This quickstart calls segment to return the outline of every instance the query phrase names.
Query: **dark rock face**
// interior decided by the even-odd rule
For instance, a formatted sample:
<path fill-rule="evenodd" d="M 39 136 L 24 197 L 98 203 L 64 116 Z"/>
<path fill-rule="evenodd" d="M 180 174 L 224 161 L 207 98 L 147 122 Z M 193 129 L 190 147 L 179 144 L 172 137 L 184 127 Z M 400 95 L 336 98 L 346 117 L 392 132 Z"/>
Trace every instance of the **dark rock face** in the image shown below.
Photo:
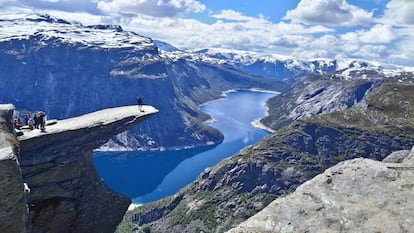
<path fill-rule="evenodd" d="M 361 100 L 361 104 L 355 104 L 351 108 L 318 116 L 302 118 L 277 131 L 257 144 L 247 148 L 216 166 L 203 172 L 196 181 L 172 197 L 140 207 L 126 215 L 124 221 L 134 220 L 135 224 L 144 228 L 150 228 L 156 231 L 185 232 L 201 231 L 206 232 L 223 232 L 235 226 L 263 208 L 277 197 L 292 192 L 301 184 L 341 161 L 361 157 L 381 160 L 393 151 L 411 148 L 414 143 L 414 122 L 409 113 L 414 111 L 414 85 L 409 82 L 398 82 L 390 81 L 375 87 Z M 158 208 L 166 203 L 175 203 L 167 210 Z M 158 216 L 158 220 L 145 216 Z"/>
<path fill-rule="evenodd" d="M 26 195 L 18 159 L 18 144 L 13 133 L 12 119 L 14 107 L 11 105 L 0 105 L 0 232 L 20 233 L 27 231 L 28 218 L 26 200 Z"/>
<path fill-rule="evenodd" d="M 28 185 L 31 191 L 28 201 L 30 217 L 33 232 L 114 232 L 117 225 L 121 220 L 131 201 L 128 197 L 115 193 L 107 187 L 95 170 L 93 163 L 93 149 L 98 148 L 113 136 L 130 128 L 148 118 L 159 111 L 148 106 L 144 106 L 145 113 L 140 113 L 135 105 L 104 110 L 74 118 L 60 121 L 54 125 L 46 127 L 46 132 L 41 132 L 36 129 L 32 131 L 25 131 L 23 135 L 18 137 L 20 144 L 20 163 L 23 179 Z"/>

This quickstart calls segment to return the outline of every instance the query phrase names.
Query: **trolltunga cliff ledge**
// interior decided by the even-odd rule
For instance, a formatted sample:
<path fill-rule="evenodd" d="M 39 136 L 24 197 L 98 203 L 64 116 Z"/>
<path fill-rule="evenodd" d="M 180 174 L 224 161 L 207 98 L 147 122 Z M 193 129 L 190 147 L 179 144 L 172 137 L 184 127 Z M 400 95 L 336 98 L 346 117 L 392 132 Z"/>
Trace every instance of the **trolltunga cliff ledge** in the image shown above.
<path fill-rule="evenodd" d="M 17 138 L 20 143 L 20 164 L 22 172 L 23 180 L 30 187 L 30 195 L 28 200 L 30 220 L 33 232 L 113 232 L 130 204 L 130 199 L 114 192 L 107 187 L 96 172 L 93 163 L 93 150 L 104 144 L 112 137 L 134 126 L 158 112 L 158 110 L 150 106 L 144 106 L 144 112 L 139 112 L 137 106 L 127 106 L 103 110 L 73 118 L 58 121 L 55 125 L 46 126 L 46 131 L 42 132 L 38 129 L 27 131 Z"/>

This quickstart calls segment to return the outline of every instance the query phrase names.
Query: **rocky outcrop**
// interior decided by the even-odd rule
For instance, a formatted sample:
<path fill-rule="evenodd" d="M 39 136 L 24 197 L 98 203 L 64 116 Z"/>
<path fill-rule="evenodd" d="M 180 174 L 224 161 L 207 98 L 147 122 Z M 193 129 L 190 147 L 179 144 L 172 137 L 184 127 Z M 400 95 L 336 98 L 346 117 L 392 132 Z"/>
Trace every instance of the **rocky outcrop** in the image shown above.
<path fill-rule="evenodd" d="M 129 106 L 103 110 L 73 118 L 57 121 L 56 124 L 47 126 L 45 131 L 36 130 L 24 130 L 22 135 L 18 137 L 20 144 L 20 163 L 23 181 L 30 187 L 30 196 L 28 201 L 32 232 L 113 232 L 116 226 L 121 220 L 130 203 L 130 198 L 116 193 L 108 188 L 96 172 L 93 163 L 93 149 L 97 148 L 114 136 L 132 127 L 155 114 L 159 111 L 150 106 L 144 106 L 144 112 L 140 112 L 136 106 Z"/>
<path fill-rule="evenodd" d="M 18 144 L 13 133 L 13 127 L 11 123 L 14 107 L 13 105 L 0 105 L 0 232 L 19 233 L 26 232 L 26 226 L 28 222 L 28 211 L 24 186 L 18 159 Z"/>
<path fill-rule="evenodd" d="M 407 155 L 406 151 L 397 153 L 402 160 L 400 163 L 382 162 L 360 158 L 342 162 L 298 187 L 295 192 L 285 197 L 276 199 L 264 209 L 235 228 L 228 233 L 242 233 L 253 232 L 257 233 L 274 232 L 373 232 L 414 232 L 412 227 L 414 223 L 414 146 L 411 153 Z M 392 159 L 388 158 L 387 160 L 394 160 L 396 154 L 392 154 Z"/>

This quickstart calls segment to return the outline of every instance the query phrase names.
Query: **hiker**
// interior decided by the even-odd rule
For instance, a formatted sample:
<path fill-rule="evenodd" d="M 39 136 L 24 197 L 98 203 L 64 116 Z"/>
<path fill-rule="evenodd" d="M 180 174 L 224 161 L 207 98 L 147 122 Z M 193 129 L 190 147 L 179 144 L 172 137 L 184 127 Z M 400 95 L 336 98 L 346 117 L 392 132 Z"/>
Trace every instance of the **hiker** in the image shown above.
<path fill-rule="evenodd" d="M 28 125 L 30 130 L 33 130 L 34 126 L 33 119 L 31 118 L 29 118 L 27 125 Z"/>
<path fill-rule="evenodd" d="M 45 112 L 41 111 L 39 113 L 39 120 L 40 128 L 43 132 L 45 130 L 46 116 Z"/>
<path fill-rule="evenodd" d="M 23 123 L 21 119 L 19 117 L 15 123 L 15 128 L 20 129 L 23 125 Z"/>
<path fill-rule="evenodd" d="M 30 114 L 25 114 L 24 120 L 23 124 L 24 122 L 24 125 L 28 125 L 28 122 L 30 118 Z"/>
<path fill-rule="evenodd" d="M 39 127 L 40 123 L 39 119 L 40 121 L 39 116 L 39 112 L 38 112 L 34 114 L 34 126 L 37 130 Z"/>
<path fill-rule="evenodd" d="M 144 112 L 143 107 L 142 109 L 143 105 L 143 99 L 140 95 L 138 98 L 137 96 L 137 100 L 138 108 L 140 112 Z"/>

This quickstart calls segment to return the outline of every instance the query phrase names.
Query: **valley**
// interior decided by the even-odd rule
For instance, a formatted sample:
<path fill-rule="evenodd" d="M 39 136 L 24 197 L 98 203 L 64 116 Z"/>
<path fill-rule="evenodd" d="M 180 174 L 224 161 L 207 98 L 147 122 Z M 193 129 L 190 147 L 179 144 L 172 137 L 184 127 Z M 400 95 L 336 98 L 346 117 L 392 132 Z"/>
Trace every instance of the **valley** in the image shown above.
<path fill-rule="evenodd" d="M 390 182 L 403 177 L 411 177 L 412 148 L 414 144 L 414 68 L 350 58 L 326 58 L 302 59 L 276 54 L 263 54 L 237 50 L 213 49 L 182 50 L 166 43 L 126 30 L 116 25 L 86 25 L 45 14 L 23 14 L 4 14 L 0 20 L 0 161 L 1 171 L 0 188 L 5 208 L 1 208 L 0 227 L 6 226 L 12 232 L 190 232 L 242 232 L 265 219 L 275 219 L 268 208 L 286 208 L 282 200 L 294 201 L 295 196 L 302 198 L 311 197 L 320 205 L 315 189 L 307 196 L 307 182 L 318 183 L 321 192 L 330 192 L 331 182 L 350 182 L 347 173 L 357 170 L 361 174 L 368 174 L 360 164 L 365 164 L 368 171 L 381 171 L 370 180 L 380 179 L 384 186 L 395 188 Z M 49 119 L 69 123 L 67 128 L 49 133 L 33 132 L 17 136 L 11 121 L 37 109 L 46 112 Z M 401 181 L 401 192 L 396 201 L 414 208 L 405 198 L 414 191 L 411 184 Z M 138 111 L 136 100 L 139 95 L 144 98 L 144 109 L 152 109 L 145 114 Z M 334 220 L 335 229 L 358 229 Z M 364 212 L 363 226 L 372 227 L 367 222 L 376 217 Z M 126 211 L 131 200 L 142 206 Z M 386 208 L 387 198 L 378 208 L 393 216 Z M 253 127 L 252 120 L 266 128 L 269 132 Z M 403 221 L 396 224 L 394 229 L 407 229 Z M 227 94 L 226 101 L 220 100 L 228 90 L 238 90 Z M 330 205 L 322 205 L 324 210 L 329 216 Z M 333 196 L 340 196 L 345 192 L 339 188 Z M 359 219 L 351 209 L 349 219 Z M 345 175 L 331 171 L 345 171 Z M 376 186 L 368 181 L 367 187 Z M 244 222 L 254 215 L 253 220 Z"/>

